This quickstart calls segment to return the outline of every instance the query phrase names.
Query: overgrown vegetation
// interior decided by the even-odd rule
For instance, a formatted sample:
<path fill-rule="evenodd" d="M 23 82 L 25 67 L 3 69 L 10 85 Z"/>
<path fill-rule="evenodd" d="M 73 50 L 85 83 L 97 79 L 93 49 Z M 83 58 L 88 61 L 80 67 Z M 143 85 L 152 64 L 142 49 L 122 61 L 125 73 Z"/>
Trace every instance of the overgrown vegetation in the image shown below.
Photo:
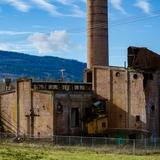
<path fill-rule="evenodd" d="M 8 144 L 1 143 L 0 148 L 0 160 L 156 160 L 160 159 L 160 154 L 145 155 L 141 156 L 119 154 L 106 152 L 107 151 L 97 149 L 78 147 L 68 147 L 40 146 L 35 145 L 31 144 Z"/>

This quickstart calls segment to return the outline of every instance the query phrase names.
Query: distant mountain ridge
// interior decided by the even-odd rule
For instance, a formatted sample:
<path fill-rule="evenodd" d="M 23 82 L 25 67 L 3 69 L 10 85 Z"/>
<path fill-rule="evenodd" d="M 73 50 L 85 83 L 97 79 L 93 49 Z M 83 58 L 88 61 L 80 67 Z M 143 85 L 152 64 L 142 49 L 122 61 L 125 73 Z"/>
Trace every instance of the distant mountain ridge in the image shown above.
<path fill-rule="evenodd" d="M 0 51 L 0 79 L 9 77 L 15 79 L 21 77 L 30 77 L 35 79 L 44 80 L 57 80 L 61 79 L 61 74 L 60 70 L 65 68 L 64 75 L 64 79 L 67 81 L 77 81 L 79 82 L 83 80 L 83 74 L 85 67 L 86 69 L 86 64 L 78 61 L 76 60 L 65 59 L 56 57 L 48 56 L 43 56 L 43 57 L 25 54 L 16 52 L 4 51 Z"/>

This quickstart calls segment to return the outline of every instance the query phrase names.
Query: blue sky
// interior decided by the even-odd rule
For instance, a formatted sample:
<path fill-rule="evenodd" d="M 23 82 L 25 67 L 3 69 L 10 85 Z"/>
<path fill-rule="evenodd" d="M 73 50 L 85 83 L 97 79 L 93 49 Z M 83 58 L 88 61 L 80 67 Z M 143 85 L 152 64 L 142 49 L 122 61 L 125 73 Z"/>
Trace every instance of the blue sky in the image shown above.
<path fill-rule="evenodd" d="M 16 51 L 36 55 L 42 56 L 44 55 L 55 56 L 72 59 L 76 59 L 80 61 L 86 62 L 86 0 L 0 0 L 0 50 L 5 50 Z M 155 52 L 159 53 L 160 49 L 159 41 L 160 33 L 159 29 L 160 19 L 160 0 L 109 0 L 109 36 L 110 58 L 110 65 L 114 65 L 123 66 L 125 60 L 127 62 L 127 50 L 128 46 L 142 46 L 147 47 Z"/>

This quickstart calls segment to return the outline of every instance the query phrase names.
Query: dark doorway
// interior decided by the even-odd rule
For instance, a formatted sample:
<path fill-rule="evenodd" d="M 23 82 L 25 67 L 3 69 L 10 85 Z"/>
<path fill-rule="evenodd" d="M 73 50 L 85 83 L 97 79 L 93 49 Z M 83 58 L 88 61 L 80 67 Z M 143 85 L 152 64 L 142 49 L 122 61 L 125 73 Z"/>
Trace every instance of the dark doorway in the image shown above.
<path fill-rule="evenodd" d="M 79 114 L 79 108 L 71 108 L 71 127 L 79 127 L 80 123 L 79 117 L 80 119 Z"/>

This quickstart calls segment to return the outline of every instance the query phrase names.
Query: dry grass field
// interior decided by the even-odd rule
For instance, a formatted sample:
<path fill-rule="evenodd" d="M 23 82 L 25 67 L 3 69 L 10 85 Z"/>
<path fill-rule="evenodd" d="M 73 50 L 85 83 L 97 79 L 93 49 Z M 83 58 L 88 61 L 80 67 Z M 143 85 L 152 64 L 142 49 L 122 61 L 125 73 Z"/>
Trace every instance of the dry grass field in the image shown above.
<path fill-rule="evenodd" d="M 108 152 L 94 148 L 95 149 L 80 147 L 68 147 L 40 146 L 35 145 L 31 144 L 30 145 L 26 144 L 7 144 L 1 143 L 0 146 L 0 160 L 159 160 L 160 158 L 160 154 L 156 153 L 157 154 L 140 155 L 124 154 L 120 154 L 113 152 Z"/>

